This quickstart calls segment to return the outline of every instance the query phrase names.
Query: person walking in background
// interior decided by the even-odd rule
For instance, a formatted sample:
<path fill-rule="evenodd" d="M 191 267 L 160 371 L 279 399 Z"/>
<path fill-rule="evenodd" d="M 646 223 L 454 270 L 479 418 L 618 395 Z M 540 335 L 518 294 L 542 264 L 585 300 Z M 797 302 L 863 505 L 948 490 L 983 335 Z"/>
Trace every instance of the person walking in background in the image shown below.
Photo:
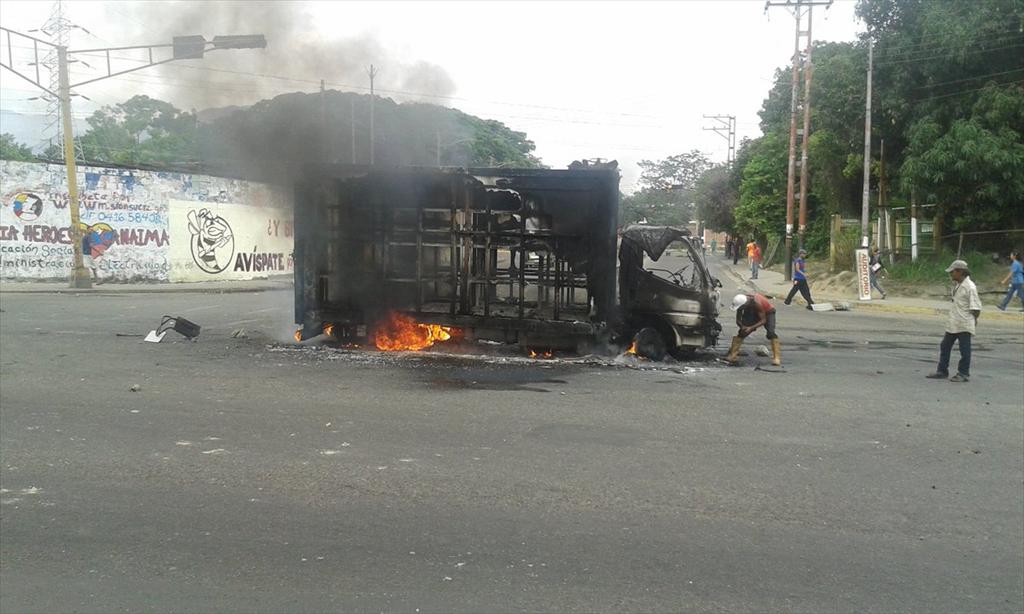
<path fill-rule="evenodd" d="M 740 251 L 740 247 L 742 242 L 740 237 L 736 237 L 734 242 L 733 249 L 733 253 L 732 257 L 734 266 L 738 264 L 738 262 Z"/>
<path fill-rule="evenodd" d="M 750 279 L 758 279 L 758 271 L 760 262 L 759 255 L 760 249 L 756 241 L 753 240 L 746 245 L 746 247 L 748 262 L 751 271 L 751 275 Z"/>
<path fill-rule="evenodd" d="M 714 256 L 716 252 L 717 248 L 717 241 L 714 237 L 710 242 L 710 252 L 712 256 Z"/>
<path fill-rule="evenodd" d="M 87 230 L 83 230 L 81 244 L 83 267 L 91 271 L 93 279 L 97 284 L 102 283 L 97 273 L 96 266 L 93 255 L 93 234 Z"/>
<path fill-rule="evenodd" d="M 1021 261 L 1021 255 L 1019 251 L 1013 251 L 1010 256 L 1011 260 L 1010 270 L 1000 283 L 1005 284 L 1009 284 L 1006 295 L 1001 303 L 997 308 L 1004 312 L 1015 294 L 1021 300 L 1022 312 L 1024 312 L 1024 266 Z"/>
<path fill-rule="evenodd" d="M 976 286 L 970 278 L 968 264 L 962 260 L 955 260 L 945 269 L 954 283 L 951 293 L 952 304 L 948 318 L 943 339 L 940 345 L 940 358 L 935 372 L 925 377 L 932 379 L 944 379 L 949 376 L 948 369 L 952 348 L 955 342 L 959 342 L 960 359 L 957 370 L 957 374 L 950 378 L 951 382 L 968 382 L 970 376 L 971 342 L 982 307 Z"/>
<path fill-rule="evenodd" d="M 878 280 L 884 267 L 878 246 L 872 247 L 869 266 L 870 285 L 879 291 L 883 300 L 887 297 L 886 293 Z"/>
<path fill-rule="evenodd" d="M 806 266 L 804 257 L 807 253 L 805 249 L 798 250 L 798 256 L 793 262 L 793 285 L 784 303 L 789 306 L 798 290 L 807 304 L 806 309 L 811 310 L 814 303 L 811 296 L 806 276 L 805 266 Z"/>

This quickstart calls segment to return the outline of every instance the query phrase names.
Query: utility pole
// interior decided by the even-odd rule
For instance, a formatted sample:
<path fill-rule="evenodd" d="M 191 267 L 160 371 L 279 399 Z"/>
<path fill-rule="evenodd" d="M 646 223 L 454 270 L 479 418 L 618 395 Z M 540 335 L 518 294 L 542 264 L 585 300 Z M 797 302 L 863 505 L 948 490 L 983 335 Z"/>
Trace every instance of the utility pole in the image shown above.
<path fill-rule="evenodd" d="M 800 187 L 799 198 L 798 231 L 798 248 L 803 249 L 806 224 L 807 196 L 809 181 L 808 152 L 810 131 L 811 95 L 811 84 L 813 68 L 811 59 L 813 46 L 812 32 L 812 18 L 813 4 L 807 8 L 807 28 L 806 33 L 807 43 L 804 61 L 803 129 L 801 137 L 801 158 L 799 180 Z"/>
<path fill-rule="evenodd" d="M 323 141 L 323 156 L 325 160 L 330 160 L 330 137 L 326 120 L 325 82 L 322 78 L 320 81 L 319 99 L 320 105 L 320 130 Z"/>
<path fill-rule="evenodd" d="M 911 210 L 911 254 L 912 262 L 917 262 L 918 258 L 918 216 L 917 193 L 916 188 L 912 188 L 911 193 L 910 212 Z"/>
<path fill-rule="evenodd" d="M 375 146 L 374 109 L 374 80 L 379 71 L 371 64 L 367 71 L 370 79 L 370 112 L 369 116 L 370 120 L 370 165 L 372 166 L 375 162 Z"/>
<path fill-rule="evenodd" d="M 791 10 L 795 20 L 794 50 L 792 60 L 789 156 L 788 155 L 785 245 L 786 251 L 785 280 L 792 280 L 792 245 L 794 222 L 794 202 L 796 198 L 796 174 L 797 120 L 799 108 L 800 46 L 801 36 L 807 36 L 807 49 L 812 46 L 810 27 L 804 32 L 801 28 L 803 16 L 807 14 L 810 23 L 811 9 L 818 5 L 830 7 L 833 0 L 766 0 L 765 11 L 773 7 L 783 7 Z M 805 112 L 802 150 L 801 161 L 800 214 L 801 230 L 800 235 L 802 244 L 802 230 L 805 223 L 806 176 L 807 157 L 806 142 L 809 136 L 809 100 L 804 99 Z M 805 98 L 809 97 L 810 87 L 809 77 L 805 77 Z"/>
<path fill-rule="evenodd" d="M 869 244 L 869 207 L 870 185 L 871 139 L 871 109 L 872 87 L 873 55 L 873 42 L 869 37 L 868 61 L 866 84 L 864 155 L 862 203 L 861 230 L 863 248 L 867 248 Z"/>
<path fill-rule="evenodd" d="M 266 41 L 263 35 L 216 36 L 212 41 L 206 41 L 201 35 L 174 37 L 173 43 L 163 44 L 70 50 L 64 45 L 58 45 L 0 26 L 0 33 L 6 34 L 8 51 L 6 62 L 0 54 L 0 66 L 29 82 L 60 101 L 65 164 L 67 176 L 70 219 L 70 233 L 74 265 L 69 281 L 73 288 L 87 288 L 92 286 L 91 277 L 83 265 L 82 242 L 82 233 L 77 186 L 77 169 L 75 161 L 75 147 L 70 106 L 70 100 L 73 88 L 179 59 L 201 59 L 206 51 L 225 49 L 266 48 Z M 70 81 L 68 56 L 73 53 L 88 54 L 105 54 L 107 74 L 73 84 Z M 57 92 L 42 84 L 38 70 L 40 44 L 55 49 L 57 53 L 58 87 Z M 34 60 L 30 65 L 36 65 L 35 79 L 15 69 L 13 56 L 10 51 L 12 47 L 12 35 L 32 42 Z M 137 50 L 148 49 L 148 63 L 115 72 L 111 68 L 111 51 Z M 154 61 L 154 49 L 173 48 L 172 57 Z"/>
<path fill-rule="evenodd" d="M 355 105 L 354 103 L 355 95 L 353 94 L 349 96 L 350 102 L 350 120 L 351 142 L 351 164 L 356 164 L 356 140 L 355 117 Z"/>
<path fill-rule="evenodd" d="M 84 266 L 78 192 L 77 187 L 77 170 L 75 158 L 70 100 L 71 90 L 67 65 L 67 49 L 64 45 L 57 47 L 59 74 L 59 96 L 60 100 L 64 150 L 71 224 L 71 236 L 74 265 L 69 286 L 76 288 L 89 288 L 92 284 L 92 280 Z"/>
<path fill-rule="evenodd" d="M 717 124 L 702 127 L 703 130 L 709 130 L 715 132 L 727 140 L 728 145 L 727 156 L 727 166 L 731 168 L 735 160 L 736 130 L 736 117 L 732 115 L 703 115 L 702 118 L 714 120 Z"/>
<path fill-rule="evenodd" d="M 876 244 L 882 252 L 891 248 L 887 241 L 888 237 L 888 220 L 886 216 L 884 166 L 885 162 L 884 153 L 884 139 L 880 139 L 880 157 L 879 178 L 877 204 L 878 213 L 879 217 L 878 221 L 877 238 Z"/>

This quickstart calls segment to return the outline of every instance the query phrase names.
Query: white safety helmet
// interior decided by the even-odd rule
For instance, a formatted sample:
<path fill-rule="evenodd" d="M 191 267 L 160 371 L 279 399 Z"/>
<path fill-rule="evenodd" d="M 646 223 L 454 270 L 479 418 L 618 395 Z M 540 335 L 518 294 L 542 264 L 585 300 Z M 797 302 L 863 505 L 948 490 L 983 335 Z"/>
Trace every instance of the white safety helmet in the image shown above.
<path fill-rule="evenodd" d="M 733 297 L 731 306 L 731 310 L 736 311 L 746 303 L 748 299 L 747 295 L 743 294 L 738 294 Z"/>

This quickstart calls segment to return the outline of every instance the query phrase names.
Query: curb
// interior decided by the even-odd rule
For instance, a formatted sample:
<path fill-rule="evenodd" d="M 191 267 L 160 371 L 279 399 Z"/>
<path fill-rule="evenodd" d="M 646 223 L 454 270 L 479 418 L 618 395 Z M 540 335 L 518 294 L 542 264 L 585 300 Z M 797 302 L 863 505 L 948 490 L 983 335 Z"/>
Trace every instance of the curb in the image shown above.
<path fill-rule="evenodd" d="M 244 287 L 234 288 L 126 288 L 122 289 L 100 288 L 87 289 L 65 288 L 29 288 L 21 289 L 0 287 L 0 294 L 7 295 L 30 294 L 54 294 L 110 296 L 144 294 L 218 294 L 255 293 L 276 290 L 290 290 L 291 286 L 274 287 L 268 286 L 249 288 Z"/>
<path fill-rule="evenodd" d="M 890 302 L 886 303 L 873 301 L 865 302 L 843 298 L 839 299 L 825 297 L 820 300 L 827 302 L 839 302 L 848 303 L 852 311 L 864 310 L 882 313 L 890 313 L 912 315 L 922 315 L 947 316 L 947 310 L 930 307 L 898 305 Z M 982 319 L 989 320 L 1012 322 L 1021 320 L 1021 314 L 997 311 L 993 306 L 990 310 L 983 310 Z M 735 281 L 742 286 L 749 286 L 759 293 L 777 296 L 776 292 L 766 291 L 754 280 L 743 278 L 730 268 L 724 268 L 725 272 Z"/>

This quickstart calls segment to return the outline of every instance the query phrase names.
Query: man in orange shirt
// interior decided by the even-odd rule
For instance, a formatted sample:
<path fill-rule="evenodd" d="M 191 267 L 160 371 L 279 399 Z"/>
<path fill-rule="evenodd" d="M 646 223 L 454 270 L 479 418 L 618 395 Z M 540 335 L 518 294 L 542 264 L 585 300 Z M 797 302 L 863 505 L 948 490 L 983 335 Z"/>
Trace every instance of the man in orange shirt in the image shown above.
<path fill-rule="evenodd" d="M 761 251 L 759 246 L 756 241 L 753 240 L 746 245 L 748 261 L 751 271 L 751 279 L 757 279 L 761 260 Z"/>
<path fill-rule="evenodd" d="M 763 325 L 772 348 L 772 365 L 781 366 L 781 355 L 780 342 L 775 331 L 776 311 L 771 302 L 763 295 L 757 293 L 753 294 L 738 294 L 733 298 L 731 309 L 736 312 L 736 320 L 739 331 L 733 339 L 726 361 L 732 365 L 738 365 L 738 354 L 744 339 Z"/>

